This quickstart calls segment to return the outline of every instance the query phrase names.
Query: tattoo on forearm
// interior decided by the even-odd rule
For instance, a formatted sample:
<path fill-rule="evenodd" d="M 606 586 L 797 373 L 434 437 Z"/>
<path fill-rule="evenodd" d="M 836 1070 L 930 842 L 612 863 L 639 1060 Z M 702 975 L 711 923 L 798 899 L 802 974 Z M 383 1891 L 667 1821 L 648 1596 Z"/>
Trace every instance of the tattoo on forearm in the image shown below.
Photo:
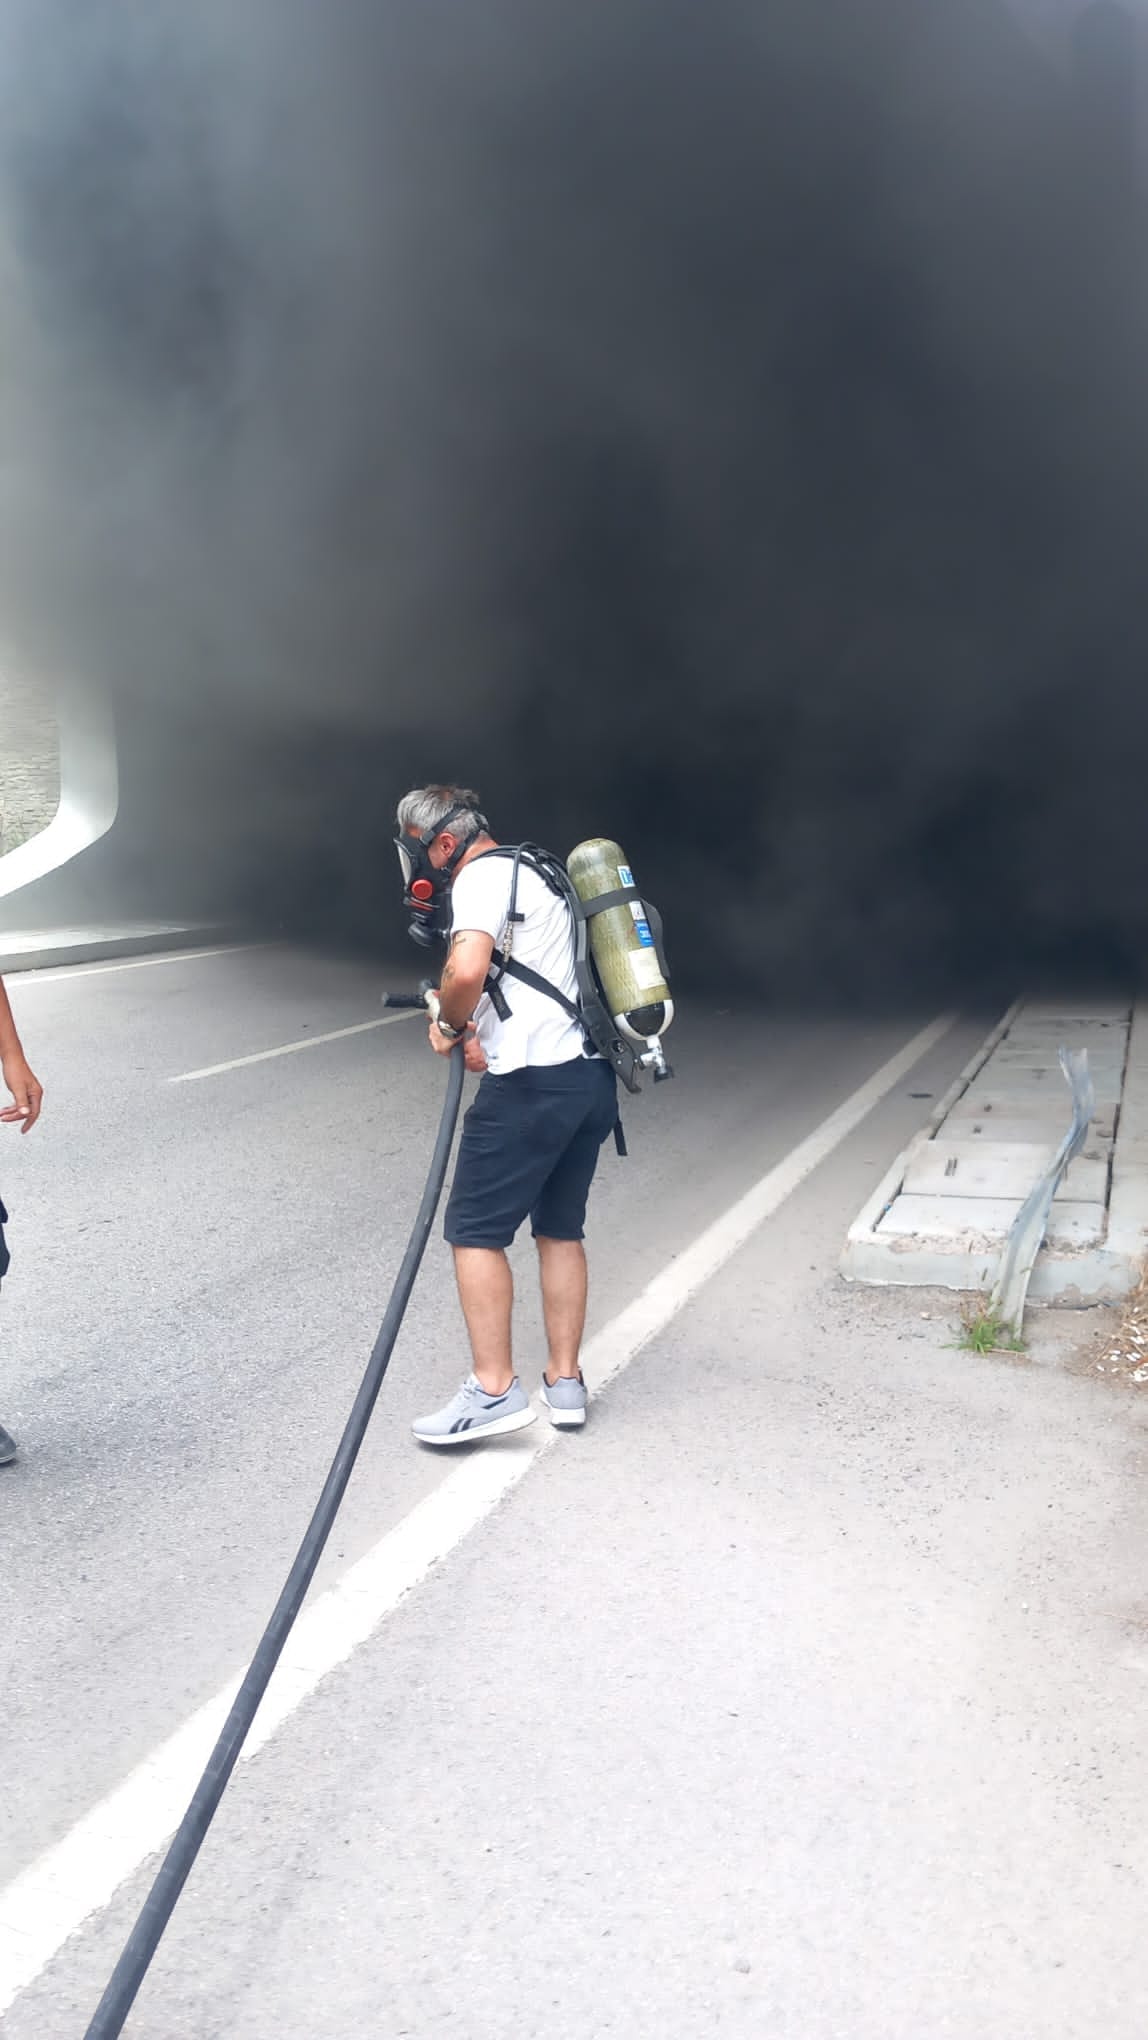
<path fill-rule="evenodd" d="M 441 989 L 454 980 L 457 974 L 456 967 L 456 959 L 462 961 L 458 954 L 468 942 L 468 931 L 462 930 L 454 933 L 451 939 L 451 946 L 443 968 L 440 987 Z"/>
<path fill-rule="evenodd" d="M 439 984 L 440 999 L 447 1003 L 444 1015 L 450 1025 L 459 1025 L 472 1014 L 480 997 L 492 947 L 488 938 L 473 931 L 459 930 L 452 935 L 449 951 L 443 964 Z"/>

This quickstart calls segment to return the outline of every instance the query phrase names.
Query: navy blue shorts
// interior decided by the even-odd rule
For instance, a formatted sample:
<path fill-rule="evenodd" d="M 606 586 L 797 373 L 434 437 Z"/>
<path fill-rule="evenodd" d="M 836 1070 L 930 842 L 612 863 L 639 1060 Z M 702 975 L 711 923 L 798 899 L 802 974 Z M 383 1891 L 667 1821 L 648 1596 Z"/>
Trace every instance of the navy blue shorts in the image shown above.
<path fill-rule="evenodd" d="M 495 1248 L 508 1247 L 528 1215 L 534 1235 L 565 1241 L 583 1238 L 587 1199 L 601 1147 L 617 1120 L 616 1078 L 608 1062 L 580 1056 L 557 1066 L 530 1066 L 499 1076 L 485 1074 L 465 1119 L 444 1227 L 450 1245 Z"/>

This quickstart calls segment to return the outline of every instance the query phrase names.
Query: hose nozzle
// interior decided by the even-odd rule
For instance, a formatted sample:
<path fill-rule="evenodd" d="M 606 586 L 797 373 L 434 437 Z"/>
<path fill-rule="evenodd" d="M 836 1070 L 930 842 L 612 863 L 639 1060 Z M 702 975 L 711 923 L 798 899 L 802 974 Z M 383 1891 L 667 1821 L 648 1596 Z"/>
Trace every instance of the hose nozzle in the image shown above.
<path fill-rule="evenodd" d="M 438 996 L 431 980 L 427 978 L 420 982 L 417 994 L 384 994 L 381 1002 L 384 1008 L 406 1010 L 426 1010 L 433 1019 L 438 1017 Z"/>

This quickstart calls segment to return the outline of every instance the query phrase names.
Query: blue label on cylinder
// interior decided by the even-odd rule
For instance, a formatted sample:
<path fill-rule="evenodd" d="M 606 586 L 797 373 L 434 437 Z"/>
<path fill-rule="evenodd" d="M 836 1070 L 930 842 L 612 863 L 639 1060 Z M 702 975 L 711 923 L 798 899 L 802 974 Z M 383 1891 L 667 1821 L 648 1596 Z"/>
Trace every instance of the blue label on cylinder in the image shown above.
<path fill-rule="evenodd" d="M 640 901 L 634 900 L 629 903 L 639 944 L 646 948 L 654 948 L 654 939 Z M 634 881 L 631 868 L 620 864 L 617 868 L 620 884 L 624 887 L 634 887 Z"/>

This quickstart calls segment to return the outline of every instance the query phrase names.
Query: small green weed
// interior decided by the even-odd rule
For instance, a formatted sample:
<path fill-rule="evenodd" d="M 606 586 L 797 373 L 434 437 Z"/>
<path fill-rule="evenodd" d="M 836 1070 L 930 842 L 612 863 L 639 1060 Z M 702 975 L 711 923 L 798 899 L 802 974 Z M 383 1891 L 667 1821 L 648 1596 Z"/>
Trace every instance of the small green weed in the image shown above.
<path fill-rule="evenodd" d="M 983 1299 L 977 1299 L 966 1304 L 961 1310 L 961 1333 L 958 1343 L 962 1349 L 986 1355 L 996 1351 L 1024 1352 L 1026 1342 L 1014 1333 L 1008 1324 L 997 1316 L 988 1302 Z"/>

